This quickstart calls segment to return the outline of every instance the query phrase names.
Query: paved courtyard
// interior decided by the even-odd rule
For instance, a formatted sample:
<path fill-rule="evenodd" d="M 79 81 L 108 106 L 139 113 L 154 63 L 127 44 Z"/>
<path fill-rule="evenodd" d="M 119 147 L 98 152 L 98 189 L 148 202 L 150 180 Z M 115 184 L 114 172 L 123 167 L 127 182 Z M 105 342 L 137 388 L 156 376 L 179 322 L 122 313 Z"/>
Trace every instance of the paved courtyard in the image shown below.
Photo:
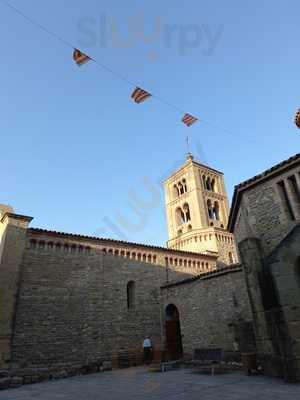
<path fill-rule="evenodd" d="M 214 376 L 202 375 L 183 369 L 160 373 L 149 372 L 144 368 L 133 368 L 131 369 L 121 370 L 86 376 L 82 376 L 38 384 L 0 392 L 0 400 L 92 400 L 136 400 L 140 399 L 149 400 L 167 399 L 172 400 L 186 399 L 191 400 L 213 400 L 218 399 L 242 400 L 246 399 L 265 400 L 291 400 L 300 399 L 300 385 L 287 384 L 279 380 L 263 377 L 248 377 L 241 373 L 230 373 Z"/>

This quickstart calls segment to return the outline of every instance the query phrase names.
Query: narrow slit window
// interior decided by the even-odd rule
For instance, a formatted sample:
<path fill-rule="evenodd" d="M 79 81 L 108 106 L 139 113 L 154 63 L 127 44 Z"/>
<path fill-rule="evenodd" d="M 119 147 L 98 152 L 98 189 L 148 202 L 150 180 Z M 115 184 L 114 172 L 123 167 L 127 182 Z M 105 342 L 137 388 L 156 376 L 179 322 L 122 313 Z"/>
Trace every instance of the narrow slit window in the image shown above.
<path fill-rule="evenodd" d="M 127 307 L 128 309 L 132 309 L 134 308 L 135 300 L 135 282 L 133 281 L 129 281 L 127 285 Z"/>
<path fill-rule="evenodd" d="M 289 179 L 287 180 L 289 185 L 291 196 L 292 197 L 291 200 L 292 201 L 295 208 L 295 211 L 299 217 L 300 213 L 300 194 L 298 186 L 295 175 L 293 175 L 287 178 Z"/>
<path fill-rule="evenodd" d="M 286 213 L 289 217 L 291 220 L 295 220 L 294 212 L 293 211 L 286 189 L 284 182 L 285 181 L 279 181 L 277 184 L 282 203 L 284 207 Z"/>

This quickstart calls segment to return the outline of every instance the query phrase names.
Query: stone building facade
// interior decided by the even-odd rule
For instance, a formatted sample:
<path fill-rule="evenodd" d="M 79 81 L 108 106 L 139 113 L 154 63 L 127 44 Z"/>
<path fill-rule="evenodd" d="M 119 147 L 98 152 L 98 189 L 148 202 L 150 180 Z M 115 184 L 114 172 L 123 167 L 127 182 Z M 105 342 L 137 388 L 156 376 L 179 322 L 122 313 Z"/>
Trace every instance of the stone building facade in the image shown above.
<path fill-rule="evenodd" d="M 0 205 L 0 369 L 5 369 L 8 376 L 15 376 L 0 382 L 1 387 L 79 373 L 92 372 L 106 368 L 140 364 L 142 354 L 142 341 L 146 335 L 151 335 L 157 353 L 164 351 L 167 357 L 190 357 L 197 346 L 213 346 L 222 347 L 226 356 L 232 355 L 242 343 L 238 333 L 244 325 L 251 323 L 251 314 L 242 269 L 230 259 L 220 265 L 219 258 L 222 251 L 227 254 L 230 247 L 236 259 L 233 237 L 216 221 L 211 232 L 198 231 L 193 237 L 194 243 L 202 242 L 201 235 L 207 235 L 206 243 L 214 241 L 219 244 L 212 248 L 204 246 L 181 249 L 159 247 L 50 231 L 30 227 L 32 218 L 16 214 L 10 207 Z M 224 224 L 227 211 L 224 199 Z M 193 209 L 196 213 L 197 203 L 193 203 Z M 195 161 L 187 160 L 193 165 Z"/>
<path fill-rule="evenodd" d="M 229 221 L 229 230 L 234 233 L 238 244 L 245 273 L 247 288 L 251 306 L 255 330 L 256 341 L 260 359 L 265 370 L 272 374 L 284 377 L 290 381 L 300 381 L 300 155 L 299 153 L 251 179 L 236 186 Z"/>
<path fill-rule="evenodd" d="M 162 288 L 162 297 L 163 309 L 167 310 L 169 304 L 175 305 L 180 317 L 180 329 L 182 336 L 182 344 L 186 358 L 192 358 L 195 348 L 222 347 L 225 360 L 241 352 L 255 351 L 255 342 L 253 337 L 252 318 L 243 271 L 241 265 L 233 265 L 228 267 L 176 282 L 165 284 Z M 165 332 L 164 337 L 168 337 Z"/>
<path fill-rule="evenodd" d="M 168 227 L 169 239 L 166 245 L 170 248 L 187 251 L 211 253 L 218 254 L 218 264 L 222 266 L 239 262 L 238 259 L 234 236 L 226 230 L 229 212 L 228 200 L 226 192 L 223 173 L 195 161 L 192 155 L 189 154 L 185 163 L 166 180 L 164 184 L 165 188 L 167 223 Z"/>

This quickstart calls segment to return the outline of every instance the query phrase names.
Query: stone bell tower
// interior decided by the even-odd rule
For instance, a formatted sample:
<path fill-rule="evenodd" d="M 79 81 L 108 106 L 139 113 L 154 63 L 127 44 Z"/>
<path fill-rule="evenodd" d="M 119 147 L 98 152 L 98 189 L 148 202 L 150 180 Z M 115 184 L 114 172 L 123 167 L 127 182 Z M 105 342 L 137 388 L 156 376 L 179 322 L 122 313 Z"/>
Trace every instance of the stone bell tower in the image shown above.
<path fill-rule="evenodd" d="M 229 210 L 228 201 L 224 181 L 223 173 L 195 161 L 192 155 L 188 154 L 186 162 L 164 182 L 167 219 L 169 239 L 167 243 L 168 248 L 199 253 L 219 253 L 218 261 L 219 265 L 237 263 L 238 259 L 234 238 L 234 236 L 226 230 L 228 220 Z"/>

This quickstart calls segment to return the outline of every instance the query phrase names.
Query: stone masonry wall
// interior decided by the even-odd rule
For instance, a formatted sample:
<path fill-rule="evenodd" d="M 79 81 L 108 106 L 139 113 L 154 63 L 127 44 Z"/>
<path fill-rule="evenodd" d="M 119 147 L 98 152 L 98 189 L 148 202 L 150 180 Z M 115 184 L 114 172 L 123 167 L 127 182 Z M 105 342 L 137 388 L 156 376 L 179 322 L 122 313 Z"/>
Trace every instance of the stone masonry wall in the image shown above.
<path fill-rule="evenodd" d="M 300 191 L 300 167 L 291 169 L 287 172 L 275 177 L 249 189 L 243 193 L 243 196 L 236 222 L 234 232 L 237 241 L 240 242 L 248 237 L 255 237 L 261 239 L 262 248 L 265 256 L 269 254 L 272 250 L 287 234 L 296 224 L 300 217 L 299 210 L 296 199 L 294 200 L 291 194 L 287 178 L 294 175 L 299 185 Z M 280 195 L 277 183 L 284 180 L 290 198 L 291 206 L 293 207 L 296 218 L 294 222 L 290 217 L 284 200 Z"/>
<path fill-rule="evenodd" d="M 250 322 L 252 319 L 242 268 L 237 269 L 213 274 L 213 276 L 208 275 L 187 283 L 169 287 L 163 288 L 163 295 L 164 307 L 166 308 L 168 304 L 173 304 L 179 309 L 183 349 L 186 357 L 191 357 L 196 348 L 221 347 L 226 352 L 234 352 L 234 342 L 238 340 L 235 336 L 234 327 L 239 326 L 244 322 Z"/>
<path fill-rule="evenodd" d="M 16 300 L 18 296 L 18 291 L 20 276 L 21 264 L 25 247 L 27 227 L 31 218 L 5 213 L 0 220 L 0 238 L 1 246 L 0 269 L 0 368 L 5 368 L 9 366 L 11 361 L 11 343 L 14 327 Z"/>
<path fill-rule="evenodd" d="M 287 380 L 300 382 L 300 245 L 300 224 L 298 224 L 286 238 L 281 243 L 275 250 L 267 260 L 269 270 L 274 282 L 276 292 L 276 296 L 279 303 L 281 314 L 281 333 L 277 337 L 278 346 L 281 353 L 281 359 L 285 359 L 284 372 L 284 376 Z M 276 323 L 278 327 L 278 321 Z"/>
<path fill-rule="evenodd" d="M 13 342 L 13 362 L 18 366 L 45 366 L 87 364 L 101 360 L 113 360 L 125 352 L 137 357 L 141 356 L 142 342 L 146 334 L 151 336 L 157 349 L 161 348 L 160 286 L 167 281 L 167 267 L 104 253 L 96 248 L 84 246 L 81 252 L 72 253 L 72 248 L 62 246 L 58 249 L 36 243 L 32 248 L 29 243 L 21 265 L 22 272 L 19 293 Z M 133 309 L 127 309 L 127 284 L 130 280 L 135 282 L 135 300 Z M 190 277 L 191 274 L 173 271 L 172 276 L 178 280 Z"/>

